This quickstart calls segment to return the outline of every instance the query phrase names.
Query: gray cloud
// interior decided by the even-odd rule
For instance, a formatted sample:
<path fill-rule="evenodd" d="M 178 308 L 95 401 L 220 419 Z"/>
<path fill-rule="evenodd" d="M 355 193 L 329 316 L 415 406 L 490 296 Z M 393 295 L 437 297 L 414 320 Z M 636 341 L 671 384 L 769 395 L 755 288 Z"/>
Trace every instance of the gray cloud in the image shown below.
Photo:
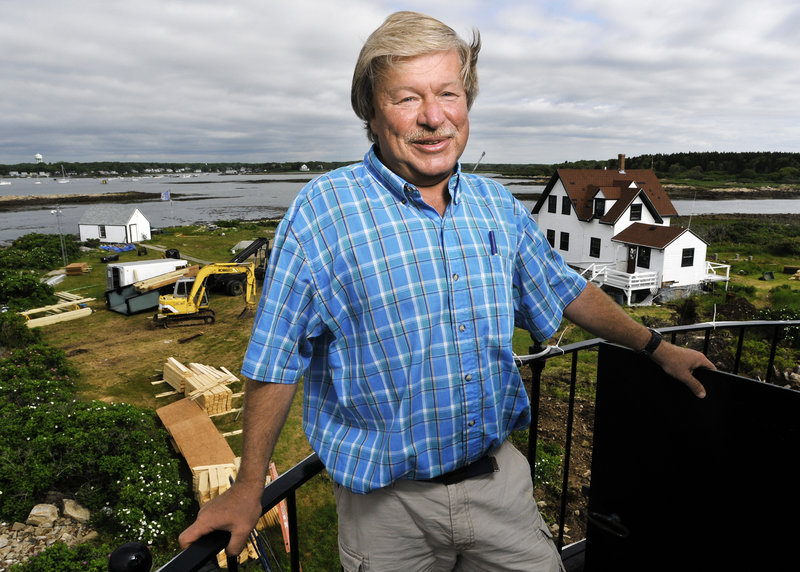
<path fill-rule="evenodd" d="M 350 74 L 363 39 L 394 9 L 417 9 L 438 16 L 464 35 L 477 25 L 485 43 L 480 61 L 481 93 L 472 110 L 471 140 L 463 159 L 471 163 L 486 150 L 486 162 L 549 162 L 675 151 L 800 151 L 800 112 L 795 102 L 800 86 L 800 8 L 794 0 L 673 0 L 669 3 L 629 0 L 462 2 L 454 12 L 450 1 L 404 2 L 358 0 L 346 3 L 300 0 L 291 3 L 140 0 L 136 3 L 115 1 L 37 0 L 26 3 L 6 3 L 0 26 L 0 75 L 4 91 L 0 103 L 0 164 L 28 161 L 41 152 L 47 161 L 136 160 L 261 161 L 358 159 L 368 146 L 360 125 L 349 106 Z"/>

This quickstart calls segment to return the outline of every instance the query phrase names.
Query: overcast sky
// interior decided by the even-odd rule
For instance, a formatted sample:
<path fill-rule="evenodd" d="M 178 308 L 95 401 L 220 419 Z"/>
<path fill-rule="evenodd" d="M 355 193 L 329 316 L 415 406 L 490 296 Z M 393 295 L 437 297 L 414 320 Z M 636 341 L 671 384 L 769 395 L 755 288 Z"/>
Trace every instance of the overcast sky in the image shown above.
<path fill-rule="evenodd" d="M 27 162 L 40 152 L 46 162 L 112 160 L 263 162 L 360 159 L 369 145 L 348 101 L 352 68 L 363 41 L 391 12 L 400 9 L 420 10 L 443 20 L 464 36 L 477 26 L 484 41 L 479 63 L 481 90 L 471 112 L 471 140 L 461 160 L 494 163 L 543 163 L 689 151 L 800 151 L 800 3 L 796 0 L 541 0 L 480 1 L 298 0 L 275 2 L 264 0 L 0 0 L 0 163 Z"/>

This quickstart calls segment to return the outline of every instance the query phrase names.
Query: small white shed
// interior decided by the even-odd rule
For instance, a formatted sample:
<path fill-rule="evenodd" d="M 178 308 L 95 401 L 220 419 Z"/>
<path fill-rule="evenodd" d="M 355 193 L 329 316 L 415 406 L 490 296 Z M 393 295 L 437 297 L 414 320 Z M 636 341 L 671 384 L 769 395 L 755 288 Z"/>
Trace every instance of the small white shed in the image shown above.
<path fill-rule="evenodd" d="M 134 243 L 150 239 L 151 235 L 150 223 L 137 208 L 121 205 L 96 205 L 87 209 L 79 222 L 79 230 L 80 240 L 97 239 L 106 243 Z"/>

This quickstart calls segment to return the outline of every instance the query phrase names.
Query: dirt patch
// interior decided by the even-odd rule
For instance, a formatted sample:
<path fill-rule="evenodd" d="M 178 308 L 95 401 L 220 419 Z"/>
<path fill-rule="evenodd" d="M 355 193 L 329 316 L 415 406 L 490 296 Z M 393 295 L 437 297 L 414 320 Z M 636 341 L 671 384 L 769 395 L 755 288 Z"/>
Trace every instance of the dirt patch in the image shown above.
<path fill-rule="evenodd" d="M 591 465 L 595 404 L 583 398 L 576 398 L 574 409 L 567 495 L 565 518 L 564 545 L 576 542 L 585 537 L 587 508 L 587 499 L 585 495 L 591 480 Z M 566 448 L 566 432 L 569 407 L 567 400 L 553 397 L 541 397 L 539 413 L 539 438 L 549 442 L 555 442 Z M 540 505 L 541 511 L 551 521 L 560 519 L 561 501 L 558 492 L 552 489 L 537 488 L 535 496 Z"/>

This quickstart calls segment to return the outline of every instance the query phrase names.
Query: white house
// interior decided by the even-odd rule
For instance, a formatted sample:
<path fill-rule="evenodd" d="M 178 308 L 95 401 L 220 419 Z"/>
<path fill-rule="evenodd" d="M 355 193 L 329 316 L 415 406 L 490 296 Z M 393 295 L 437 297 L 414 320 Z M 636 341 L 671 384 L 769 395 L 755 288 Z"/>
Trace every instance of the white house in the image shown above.
<path fill-rule="evenodd" d="M 666 299 L 697 290 L 705 283 L 728 280 L 730 266 L 706 262 L 707 244 L 689 229 L 670 226 L 670 219 L 678 213 L 652 170 L 625 170 L 624 155 L 620 155 L 620 168 L 616 170 L 558 169 L 549 182 L 532 210 L 537 222 L 551 244 L 570 265 L 580 270 L 588 278 L 609 290 L 622 292 L 630 305 L 633 299 L 647 304 L 655 298 Z"/>
<path fill-rule="evenodd" d="M 150 239 L 151 235 L 150 223 L 137 208 L 121 205 L 96 205 L 87 209 L 79 221 L 79 230 L 80 240 L 97 239 L 106 243 L 133 243 Z"/>

